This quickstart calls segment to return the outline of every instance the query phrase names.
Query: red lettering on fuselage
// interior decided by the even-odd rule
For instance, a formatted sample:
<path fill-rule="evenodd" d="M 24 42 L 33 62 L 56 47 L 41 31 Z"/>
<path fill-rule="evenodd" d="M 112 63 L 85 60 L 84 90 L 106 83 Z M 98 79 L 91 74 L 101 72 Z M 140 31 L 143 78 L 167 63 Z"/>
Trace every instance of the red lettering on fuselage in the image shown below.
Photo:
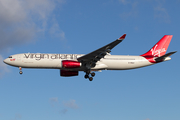
<path fill-rule="evenodd" d="M 27 53 L 29 54 L 24 54 L 24 58 L 29 59 L 41 60 L 42 59 L 77 59 L 77 56 L 79 55 L 75 54 L 44 54 L 36 53 L 38 54 L 31 53 Z"/>

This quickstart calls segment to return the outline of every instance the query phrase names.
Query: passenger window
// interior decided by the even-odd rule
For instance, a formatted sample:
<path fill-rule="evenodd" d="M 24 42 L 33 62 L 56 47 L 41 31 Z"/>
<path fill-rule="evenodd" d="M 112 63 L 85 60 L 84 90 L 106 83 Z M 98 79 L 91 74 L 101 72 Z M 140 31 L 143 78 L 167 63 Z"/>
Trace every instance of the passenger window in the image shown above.
<path fill-rule="evenodd" d="M 7 57 L 10 58 L 12 58 L 12 56 Z"/>

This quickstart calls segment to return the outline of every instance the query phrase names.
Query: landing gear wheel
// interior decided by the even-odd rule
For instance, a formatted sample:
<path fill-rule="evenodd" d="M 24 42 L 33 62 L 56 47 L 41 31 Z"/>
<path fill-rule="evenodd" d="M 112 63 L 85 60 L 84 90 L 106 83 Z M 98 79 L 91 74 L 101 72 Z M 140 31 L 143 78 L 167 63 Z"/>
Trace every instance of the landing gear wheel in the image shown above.
<path fill-rule="evenodd" d="M 23 72 L 22 73 L 22 69 L 23 68 L 19 67 L 20 72 L 18 73 L 22 74 Z"/>
<path fill-rule="evenodd" d="M 85 79 L 89 78 L 89 75 L 86 74 L 84 77 L 85 77 Z"/>
<path fill-rule="evenodd" d="M 88 77 L 89 81 L 92 81 L 94 76 L 95 76 L 95 73 L 93 71 L 92 74 L 90 70 L 85 71 L 85 73 L 86 73 L 84 77 L 86 80 Z"/>
<path fill-rule="evenodd" d="M 92 81 L 94 79 L 91 77 L 89 77 L 89 81 Z"/>
<path fill-rule="evenodd" d="M 95 75 L 94 71 L 92 74 L 91 72 L 91 76 L 94 77 Z"/>

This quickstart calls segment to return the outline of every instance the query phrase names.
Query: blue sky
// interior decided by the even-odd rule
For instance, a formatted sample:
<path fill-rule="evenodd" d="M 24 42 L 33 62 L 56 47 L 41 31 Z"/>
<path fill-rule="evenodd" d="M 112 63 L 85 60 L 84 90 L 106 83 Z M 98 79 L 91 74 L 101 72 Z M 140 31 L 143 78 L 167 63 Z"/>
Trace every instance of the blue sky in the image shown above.
<path fill-rule="evenodd" d="M 5 65 L 2 61 L 10 55 L 20 53 L 67 53 L 86 54 L 96 49 L 105 45 L 118 38 L 125 33 L 127 34 L 126 39 L 113 49 L 111 54 L 122 55 L 139 55 L 146 52 L 160 39 L 166 34 L 174 35 L 167 52 L 180 51 L 179 44 L 180 12 L 180 0 L 171 1 L 165 0 L 101 0 L 97 1 L 93 0 L 89 1 L 77 0 L 79 1 L 67 0 L 0 0 L 0 92 L 0 120 L 80 120 L 166 120 L 179 120 L 180 104 L 180 88 L 179 61 L 180 57 L 178 52 L 172 56 L 172 60 L 162 63 L 138 69 L 123 71 L 104 71 L 96 73 L 94 80 L 90 82 L 84 78 L 84 73 L 80 72 L 79 76 L 66 78 L 60 77 L 59 70 L 27 69 L 23 69 L 23 75 L 19 75 L 18 68 Z"/>

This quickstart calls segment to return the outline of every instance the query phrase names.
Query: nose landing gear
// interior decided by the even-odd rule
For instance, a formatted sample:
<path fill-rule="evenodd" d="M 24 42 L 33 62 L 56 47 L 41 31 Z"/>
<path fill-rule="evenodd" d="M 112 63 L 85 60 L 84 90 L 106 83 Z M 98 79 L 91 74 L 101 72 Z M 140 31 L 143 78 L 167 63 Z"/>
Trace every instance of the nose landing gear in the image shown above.
<path fill-rule="evenodd" d="M 23 74 L 22 69 L 23 68 L 19 67 L 20 72 L 18 73 Z"/>

